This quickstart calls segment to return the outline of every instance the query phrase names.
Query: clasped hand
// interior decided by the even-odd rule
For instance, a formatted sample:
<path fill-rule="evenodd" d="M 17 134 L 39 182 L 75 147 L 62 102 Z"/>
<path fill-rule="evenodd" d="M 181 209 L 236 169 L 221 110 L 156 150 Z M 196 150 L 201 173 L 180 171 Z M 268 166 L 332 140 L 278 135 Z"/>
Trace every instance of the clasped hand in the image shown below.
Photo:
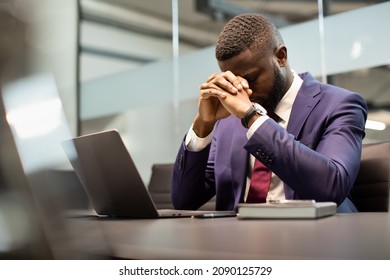
<path fill-rule="evenodd" d="M 198 110 L 199 112 L 199 117 L 204 121 L 215 122 L 220 119 L 225 118 L 230 115 L 234 115 L 239 118 L 243 117 L 245 113 L 252 104 L 249 98 L 252 93 L 248 83 L 244 78 L 235 75 L 230 71 L 225 71 L 227 72 L 217 73 L 212 75 L 208 78 L 207 82 L 200 85 L 200 93 Z"/>

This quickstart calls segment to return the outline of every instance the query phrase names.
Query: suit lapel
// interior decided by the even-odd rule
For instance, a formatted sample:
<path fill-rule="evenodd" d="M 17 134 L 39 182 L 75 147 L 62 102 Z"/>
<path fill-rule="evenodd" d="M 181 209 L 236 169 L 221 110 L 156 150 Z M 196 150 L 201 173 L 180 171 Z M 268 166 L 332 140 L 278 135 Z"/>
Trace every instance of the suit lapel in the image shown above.
<path fill-rule="evenodd" d="M 320 100 L 321 99 L 320 90 L 320 85 L 309 73 L 299 74 L 303 80 L 303 83 L 301 87 L 293 104 L 289 122 L 287 127 L 287 131 L 292 134 L 297 138 L 299 137 L 299 134 L 308 116 L 313 109 Z"/>

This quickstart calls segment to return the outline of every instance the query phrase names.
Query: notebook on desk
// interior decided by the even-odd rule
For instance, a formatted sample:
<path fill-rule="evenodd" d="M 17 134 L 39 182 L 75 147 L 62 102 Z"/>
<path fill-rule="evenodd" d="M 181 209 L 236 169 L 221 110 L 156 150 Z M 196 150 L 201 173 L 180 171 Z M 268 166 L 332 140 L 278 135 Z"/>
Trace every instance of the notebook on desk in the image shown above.
<path fill-rule="evenodd" d="M 100 132 L 77 137 L 61 142 L 62 146 L 75 172 L 85 189 L 96 213 L 101 216 L 110 216 L 132 218 L 151 218 L 174 217 L 188 217 L 195 216 L 206 213 L 223 213 L 232 214 L 236 212 L 232 211 L 194 211 L 167 209 L 157 209 L 134 163 L 130 154 L 117 130 L 108 130 Z"/>
<path fill-rule="evenodd" d="M 238 204 L 238 218 L 241 219 L 316 219 L 329 216 L 336 214 L 337 206 L 335 202 L 317 202 L 313 200 L 278 200 L 276 201 L 272 201 L 265 203 L 252 204 L 248 203 L 244 203 Z"/>

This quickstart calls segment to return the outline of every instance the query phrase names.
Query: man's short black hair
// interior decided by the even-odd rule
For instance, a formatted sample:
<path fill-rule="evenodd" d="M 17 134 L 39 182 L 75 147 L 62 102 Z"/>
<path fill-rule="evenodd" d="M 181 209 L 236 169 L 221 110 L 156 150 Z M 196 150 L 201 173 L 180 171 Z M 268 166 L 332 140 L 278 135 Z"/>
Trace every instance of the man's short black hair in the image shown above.
<path fill-rule="evenodd" d="M 218 61 L 223 61 L 231 58 L 239 54 L 246 49 L 256 50 L 261 48 L 265 51 L 272 51 L 282 43 L 283 43 L 280 33 L 272 22 L 264 16 L 257 14 L 242 14 L 233 18 L 225 25 L 216 42 L 216 57 Z"/>

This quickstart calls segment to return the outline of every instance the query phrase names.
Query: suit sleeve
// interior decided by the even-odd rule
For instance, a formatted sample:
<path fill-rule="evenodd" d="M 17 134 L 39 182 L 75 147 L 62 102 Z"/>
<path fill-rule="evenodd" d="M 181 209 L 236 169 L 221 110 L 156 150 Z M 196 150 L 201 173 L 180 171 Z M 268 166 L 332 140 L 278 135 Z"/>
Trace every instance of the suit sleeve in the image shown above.
<path fill-rule="evenodd" d="M 183 141 L 176 158 L 174 166 L 172 181 L 172 191 L 171 195 L 173 206 L 177 209 L 181 209 L 196 210 L 212 198 L 215 194 L 215 183 L 214 178 L 212 150 L 210 144 L 203 150 L 198 152 L 194 152 L 187 150 Z"/>
<path fill-rule="evenodd" d="M 324 112 L 321 118 L 314 116 L 325 107 L 320 106 L 308 116 L 306 126 L 310 127 L 310 122 L 314 123 L 311 130 L 305 131 L 302 135 L 294 136 L 279 126 L 272 120 L 268 120 L 258 129 L 245 146 L 248 151 L 265 164 L 288 186 L 285 190 L 288 199 L 314 199 L 318 201 L 333 201 L 340 205 L 346 199 L 358 173 L 360 162 L 362 140 L 365 134 L 364 130 L 367 113 L 367 108 L 364 100 L 359 94 L 348 94 L 337 100 L 329 111 Z"/>

